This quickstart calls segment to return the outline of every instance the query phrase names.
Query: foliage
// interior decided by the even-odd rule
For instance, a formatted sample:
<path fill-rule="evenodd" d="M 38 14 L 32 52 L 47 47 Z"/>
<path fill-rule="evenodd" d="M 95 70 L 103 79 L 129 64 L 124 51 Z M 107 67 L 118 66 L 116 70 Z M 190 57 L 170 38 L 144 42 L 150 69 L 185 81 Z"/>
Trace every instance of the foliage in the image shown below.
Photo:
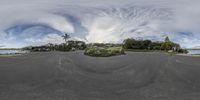
<path fill-rule="evenodd" d="M 123 47 L 126 49 L 130 49 L 143 50 L 157 50 L 170 51 L 170 50 L 174 52 L 183 53 L 187 53 L 187 50 L 181 49 L 180 45 L 176 43 L 170 41 L 169 37 L 166 37 L 164 42 L 153 42 L 150 40 L 136 40 L 132 38 L 125 39 L 123 43 Z"/>
<path fill-rule="evenodd" d="M 56 49 L 56 51 L 70 51 L 72 47 L 66 44 L 67 43 L 63 43 L 59 45 L 58 46 Z"/>
<path fill-rule="evenodd" d="M 66 43 L 58 44 L 54 44 L 50 43 L 46 45 L 42 46 L 34 46 L 24 47 L 23 50 L 38 51 L 64 51 L 79 50 L 84 50 L 86 47 L 86 43 L 82 41 L 69 41 Z"/>
<path fill-rule="evenodd" d="M 188 50 L 184 49 L 179 49 L 178 52 L 181 53 L 188 53 Z"/>
<path fill-rule="evenodd" d="M 122 44 L 118 44 L 110 43 L 91 43 L 87 44 L 87 47 L 117 47 L 122 46 Z"/>
<path fill-rule="evenodd" d="M 168 36 L 165 38 L 165 42 L 170 42 L 170 40 Z"/>
<path fill-rule="evenodd" d="M 65 34 L 62 36 L 65 41 L 66 42 L 68 41 L 66 40 L 70 38 L 70 35 L 66 34 Z"/>
<path fill-rule="evenodd" d="M 161 50 L 166 50 L 164 51 L 171 50 L 173 49 L 173 43 L 171 42 L 163 42 L 161 45 Z"/>
<path fill-rule="evenodd" d="M 129 38 L 125 40 L 124 39 L 123 46 L 125 49 L 150 49 L 151 47 L 152 41 L 150 40 L 136 40 L 132 38 Z"/>
<path fill-rule="evenodd" d="M 121 47 L 90 47 L 86 49 L 85 50 L 84 54 L 87 55 L 97 57 L 107 57 L 112 56 L 125 54 L 124 49 Z"/>
<path fill-rule="evenodd" d="M 67 43 L 63 43 L 58 45 L 52 45 L 52 44 L 48 46 L 50 47 L 52 51 L 63 51 L 78 50 L 83 50 L 87 47 L 86 46 L 85 42 L 81 41 L 68 41 Z"/>

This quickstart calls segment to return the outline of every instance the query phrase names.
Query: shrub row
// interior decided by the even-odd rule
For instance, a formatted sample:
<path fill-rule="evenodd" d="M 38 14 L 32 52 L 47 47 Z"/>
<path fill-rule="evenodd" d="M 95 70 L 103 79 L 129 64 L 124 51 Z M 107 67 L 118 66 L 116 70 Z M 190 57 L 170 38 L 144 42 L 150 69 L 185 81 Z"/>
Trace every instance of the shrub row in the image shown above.
<path fill-rule="evenodd" d="M 124 49 L 121 47 L 89 47 L 91 48 L 87 48 L 84 53 L 86 55 L 98 57 L 107 57 L 112 56 L 125 54 Z"/>

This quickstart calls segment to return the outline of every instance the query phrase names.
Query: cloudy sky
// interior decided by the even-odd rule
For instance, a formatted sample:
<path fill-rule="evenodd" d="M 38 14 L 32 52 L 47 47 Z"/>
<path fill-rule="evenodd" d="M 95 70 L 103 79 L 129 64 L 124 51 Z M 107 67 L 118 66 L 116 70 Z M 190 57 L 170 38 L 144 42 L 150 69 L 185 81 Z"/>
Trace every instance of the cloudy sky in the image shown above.
<path fill-rule="evenodd" d="M 21 47 L 29 45 L 40 45 L 48 43 L 62 43 L 63 41 L 61 37 L 64 33 L 69 33 L 73 39 L 80 40 L 87 42 L 109 42 L 120 43 L 124 39 L 132 37 L 134 38 L 151 39 L 156 41 L 160 41 L 164 39 L 164 37 L 169 36 L 173 41 L 181 44 L 181 46 L 187 48 L 200 46 L 200 0 L 0 0 L 0 47 Z"/>

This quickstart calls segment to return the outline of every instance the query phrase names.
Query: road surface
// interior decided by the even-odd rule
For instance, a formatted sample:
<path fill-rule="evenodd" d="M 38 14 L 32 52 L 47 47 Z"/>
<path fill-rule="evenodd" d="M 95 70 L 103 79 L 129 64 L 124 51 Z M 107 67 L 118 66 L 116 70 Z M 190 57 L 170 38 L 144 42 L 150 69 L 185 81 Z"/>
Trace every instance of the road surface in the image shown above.
<path fill-rule="evenodd" d="M 171 56 L 166 54 L 158 53 L 139 53 L 129 52 L 125 55 L 105 58 L 99 58 L 84 56 L 82 51 L 77 52 L 56 52 L 34 53 L 19 56 L 7 57 L 0 57 L 0 100 L 200 100 L 200 57 Z"/>

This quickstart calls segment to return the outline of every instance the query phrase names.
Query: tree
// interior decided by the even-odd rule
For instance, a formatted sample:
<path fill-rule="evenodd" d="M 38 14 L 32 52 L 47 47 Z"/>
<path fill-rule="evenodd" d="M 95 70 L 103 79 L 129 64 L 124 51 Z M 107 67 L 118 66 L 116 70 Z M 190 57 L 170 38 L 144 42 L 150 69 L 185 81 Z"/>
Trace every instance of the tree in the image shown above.
<path fill-rule="evenodd" d="M 136 42 L 135 39 L 131 38 L 129 38 L 123 41 L 123 47 L 126 49 L 133 49 L 133 46 L 135 43 Z"/>
<path fill-rule="evenodd" d="M 160 42 L 152 42 L 150 46 L 150 49 L 155 50 L 161 50 L 161 47 L 162 43 Z"/>
<path fill-rule="evenodd" d="M 165 38 L 165 42 L 170 42 L 170 40 L 168 36 Z"/>
<path fill-rule="evenodd" d="M 170 41 L 169 37 L 166 37 L 165 40 L 166 41 L 162 43 L 161 48 L 163 50 L 172 50 L 176 52 L 177 51 L 181 48 L 179 44 L 173 43 L 175 42 Z"/>
<path fill-rule="evenodd" d="M 136 40 L 132 38 L 125 39 L 123 43 L 124 50 L 125 49 L 132 49 L 147 50 L 164 50 L 166 51 L 173 50 L 173 52 L 183 52 L 187 53 L 187 50 L 181 49 L 181 46 L 178 44 L 171 41 L 170 40 L 168 36 L 167 38 L 166 36 L 165 41 L 161 42 L 156 42 L 149 40 Z"/>
<path fill-rule="evenodd" d="M 49 42 L 48 46 L 51 51 L 54 51 L 55 49 L 55 48 L 54 44 L 50 43 Z"/>
<path fill-rule="evenodd" d="M 161 49 L 167 51 L 168 50 L 172 50 L 173 48 L 173 42 L 163 42 L 161 46 Z"/>
<path fill-rule="evenodd" d="M 150 49 L 150 46 L 152 42 L 151 40 L 143 40 L 142 43 L 142 47 L 143 45 L 142 49 Z"/>
<path fill-rule="evenodd" d="M 68 41 L 66 40 L 70 38 L 70 35 L 66 33 L 62 36 L 65 41 L 66 42 Z"/>

